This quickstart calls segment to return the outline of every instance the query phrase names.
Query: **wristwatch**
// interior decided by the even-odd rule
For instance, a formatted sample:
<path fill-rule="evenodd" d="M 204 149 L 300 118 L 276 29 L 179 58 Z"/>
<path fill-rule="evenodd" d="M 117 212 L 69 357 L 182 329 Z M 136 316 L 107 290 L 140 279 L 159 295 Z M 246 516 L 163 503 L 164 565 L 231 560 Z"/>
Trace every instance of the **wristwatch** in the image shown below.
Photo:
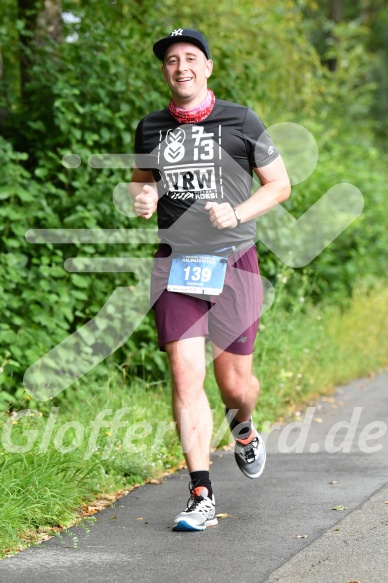
<path fill-rule="evenodd" d="M 237 225 L 235 226 L 239 226 L 241 223 L 241 217 L 237 209 L 235 208 L 233 208 L 234 213 L 237 221 Z"/>

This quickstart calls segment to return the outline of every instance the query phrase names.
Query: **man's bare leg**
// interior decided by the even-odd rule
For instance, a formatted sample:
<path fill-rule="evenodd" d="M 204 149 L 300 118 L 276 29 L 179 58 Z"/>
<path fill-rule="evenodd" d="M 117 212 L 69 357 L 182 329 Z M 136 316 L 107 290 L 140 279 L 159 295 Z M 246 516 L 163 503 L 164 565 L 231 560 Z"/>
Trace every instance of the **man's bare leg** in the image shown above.
<path fill-rule="evenodd" d="M 177 424 L 177 429 L 189 472 L 200 470 L 209 470 L 209 463 L 210 445 L 213 425 L 212 416 L 208 400 L 203 387 L 206 369 L 205 358 L 205 338 L 197 337 L 166 343 L 165 348 L 169 358 L 172 377 L 172 402 L 174 418 Z"/>
<path fill-rule="evenodd" d="M 213 345 L 214 363 L 214 370 L 217 383 L 224 403 L 228 409 L 237 409 L 236 418 L 241 422 L 249 420 L 254 409 L 258 396 L 260 387 L 259 382 L 256 377 L 252 374 L 252 355 L 239 355 L 224 351 Z"/>
<path fill-rule="evenodd" d="M 169 359 L 172 374 L 173 396 L 172 400 L 174 416 L 190 476 L 190 490 L 191 496 L 186 510 L 177 515 L 174 521 L 174 530 L 182 531 L 191 530 L 197 531 L 219 524 L 215 512 L 215 501 L 209 474 L 210 456 L 210 445 L 212 433 L 212 416 L 208 400 L 203 387 L 206 369 L 205 362 L 205 340 L 202 336 L 168 343 L 165 346 Z"/>
<path fill-rule="evenodd" d="M 256 403 L 260 387 L 257 379 L 252 373 L 252 355 L 238 355 L 223 351 L 213 345 L 215 375 L 223 401 L 227 408 L 237 410 L 234 420 L 230 419 L 228 414 L 228 420 L 235 439 L 235 459 L 239 468 L 246 477 L 254 479 L 260 477 L 264 469 L 266 461 L 265 445 L 261 437 L 254 427 L 251 417 Z"/>

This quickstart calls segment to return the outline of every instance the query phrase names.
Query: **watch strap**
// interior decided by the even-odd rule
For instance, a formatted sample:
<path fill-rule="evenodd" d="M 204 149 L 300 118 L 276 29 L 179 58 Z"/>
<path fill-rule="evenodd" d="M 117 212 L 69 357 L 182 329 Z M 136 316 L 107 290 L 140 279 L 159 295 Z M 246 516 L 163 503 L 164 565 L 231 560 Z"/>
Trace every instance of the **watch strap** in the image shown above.
<path fill-rule="evenodd" d="M 234 213 L 237 221 L 237 226 L 241 224 L 241 217 L 239 213 L 236 208 L 233 208 Z"/>

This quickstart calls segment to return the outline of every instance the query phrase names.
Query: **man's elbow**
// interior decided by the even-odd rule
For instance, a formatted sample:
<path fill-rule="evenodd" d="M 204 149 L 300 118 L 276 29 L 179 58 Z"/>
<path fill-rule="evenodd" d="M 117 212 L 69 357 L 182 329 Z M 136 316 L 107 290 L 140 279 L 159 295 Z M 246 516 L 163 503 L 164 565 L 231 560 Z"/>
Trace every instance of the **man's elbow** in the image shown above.
<path fill-rule="evenodd" d="M 282 186 L 280 190 L 279 202 L 281 203 L 285 201 L 290 197 L 291 193 L 291 186 L 289 182 L 288 183 Z"/>

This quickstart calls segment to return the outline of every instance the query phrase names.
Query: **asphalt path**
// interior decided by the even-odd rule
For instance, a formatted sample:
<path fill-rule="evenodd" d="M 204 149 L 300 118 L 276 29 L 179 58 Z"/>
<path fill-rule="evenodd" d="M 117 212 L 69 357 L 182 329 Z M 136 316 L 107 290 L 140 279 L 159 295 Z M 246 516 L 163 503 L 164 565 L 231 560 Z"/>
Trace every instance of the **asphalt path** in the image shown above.
<path fill-rule="evenodd" d="M 100 512 L 89 533 L 80 527 L 69 529 L 79 540 L 75 548 L 70 537 L 54 538 L 0 562 L 0 580 L 9 583 L 133 582 L 154 583 L 193 581 L 222 583 L 345 583 L 356 581 L 362 583 L 388 583 L 388 372 L 373 378 L 361 379 L 339 388 L 333 396 L 324 398 L 300 415 L 302 426 L 287 424 L 274 429 L 266 436 L 268 453 L 266 470 L 258 480 L 246 479 L 235 465 L 233 453 L 221 451 L 212 454 L 211 475 L 216 498 L 217 513 L 225 515 L 216 527 L 193 533 L 172 532 L 173 517 L 183 509 L 189 496 L 187 471 L 181 471 L 167 478 L 159 485 L 147 485 L 133 491 L 111 507 Z"/>

